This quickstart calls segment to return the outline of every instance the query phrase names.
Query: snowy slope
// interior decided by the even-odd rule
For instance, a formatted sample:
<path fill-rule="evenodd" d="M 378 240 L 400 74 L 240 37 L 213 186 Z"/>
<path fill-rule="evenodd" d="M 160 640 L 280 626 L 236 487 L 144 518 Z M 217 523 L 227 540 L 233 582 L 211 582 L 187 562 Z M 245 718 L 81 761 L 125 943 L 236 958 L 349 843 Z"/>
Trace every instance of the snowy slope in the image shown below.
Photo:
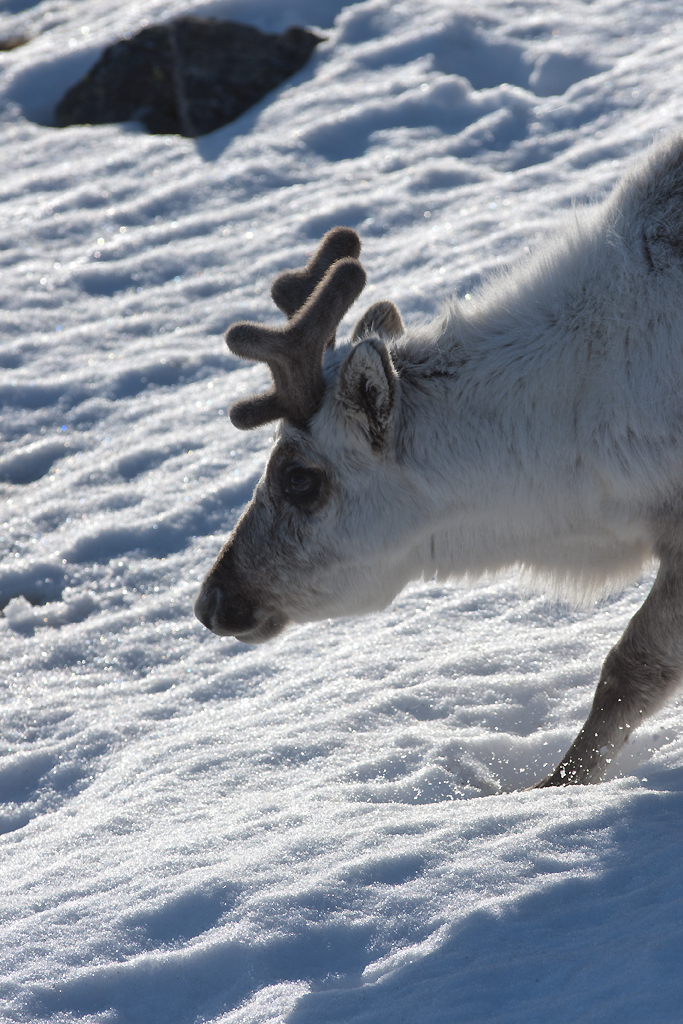
<path fill-rule="evenodd" d="M 582 611 L 522 589 L 516 574 L 467 584 L 414 583 L 382 615 L 296 627 L 259 649 L 210 635 L 192 616 L 193 595 L 261 473 L 274 429 L 240 433 L 227 420 L 229 403 L 265 383 L 267 372 L 232 358 L 220 336 L 235 318 L 278 319 L 267 290 L 277 270 L 302 263 L 323 232 L 339 222 L 359 229 L 370 284 L 346 324 L 376 298 L 393 297 L 407 321 L 433 314 L 451 292 L 466 297 L 496 267 L 521 258 L 576 204 L 604 196 L 629 160 L 682 121 L 683 27 L 675 0 L 526 3 L 489 0 L 475 8 L 430 0 L 239 2 L 8 0 L 0 5 L 0 39 L 24 33 L 31 41 L 0 56 L 0 399 L 0 501 L 0 691 L 0 1021 L 123 1024 L 386 1022 L 540 1024 L 586 1021 L 667 1024 L 681 1021 L 683 921 L 683 713 L 675 701 L 638 733 L 604 785 L 585 790 L 521 792 L 558 759 L 585 718 L 602 659 L 646 594 L 652 575 Z M 326 37 L 307 67 L 235 123 L 200 140 L 146 136 L 136 124 L 56 129 L 50 125 L 54 104 L 112 40 L 168 16 L 191 12 L 242 19 L 277 32 L 293 22 L 318 27 Z"/>

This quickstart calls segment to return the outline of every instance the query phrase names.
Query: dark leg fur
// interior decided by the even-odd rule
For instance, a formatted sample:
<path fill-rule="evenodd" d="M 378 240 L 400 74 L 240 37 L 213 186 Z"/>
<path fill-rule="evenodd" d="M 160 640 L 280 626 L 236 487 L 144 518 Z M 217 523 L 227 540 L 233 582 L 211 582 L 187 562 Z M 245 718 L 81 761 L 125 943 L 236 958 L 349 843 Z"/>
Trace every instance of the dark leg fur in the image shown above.
<path fill-rule="evenodd" d="M 586 722 L 574 742 L 553 772 L 537 784 L 536 788 L 590 783 L 599 781 L 634 729 L 647 717 L 659 709 L 676 688 L 683 676 L 683 562 L 679 559 L 663 559 L 656 580 L 646 601 L 630 622 L 619 643 L 611 650 L 604 663 L 591 710 Z"/>

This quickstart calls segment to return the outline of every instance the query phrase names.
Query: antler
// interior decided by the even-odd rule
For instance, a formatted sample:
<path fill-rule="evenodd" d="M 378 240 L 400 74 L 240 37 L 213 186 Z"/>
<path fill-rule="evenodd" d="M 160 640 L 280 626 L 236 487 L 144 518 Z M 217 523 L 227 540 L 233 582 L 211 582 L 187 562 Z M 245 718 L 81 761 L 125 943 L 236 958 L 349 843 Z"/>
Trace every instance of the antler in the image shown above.
<path fill-rule="evenodd" d="M 272 283 L 271 294 L 278 307 L 290 318 L 287 326 L 272 328 L 253 322 L 240 322 L 231 326 L 226 334 L 227 345 L 235 355 L 269 364 L 274 385 L 264 394 L 241 400 L 230 408 L 230 417 L 236 428 L 249 429 L 283 417 L 303 428 L 318 407 L 324 390 L 322 363 L 325 350 L 334 345 L 337 326 L 365 285 L 366 275 L 357 258 L 360 252 L 360 240 L 356 232 L 348 228 L 336 227 L 326 234 L 315 253 L 303 269 L 283 271 Z"/>

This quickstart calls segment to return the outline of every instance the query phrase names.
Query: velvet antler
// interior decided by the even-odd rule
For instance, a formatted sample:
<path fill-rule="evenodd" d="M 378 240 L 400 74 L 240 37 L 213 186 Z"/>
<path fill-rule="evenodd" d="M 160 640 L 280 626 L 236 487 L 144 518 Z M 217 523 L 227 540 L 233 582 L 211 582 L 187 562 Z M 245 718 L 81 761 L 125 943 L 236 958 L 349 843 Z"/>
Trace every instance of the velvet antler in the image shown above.
<path fill-rule="evenodd" d="M 303 269 L 282 272 L 274 281 L 270 291 L 274 300 L 289 319 L 287 326 L 271 328 L 254 322 L 240 322 L 231 326 L 226 334 L 226 342 L 233 353 L 244 358 L 268 363 L 273 379 L 273 386 L 263 394 L 240 400 L 230 408 L 230 417 L 236 428 L 249 429 L 283 417 L 303 428 L 318 407 L 324 390 L 322 363 L 325 350 L 334 345 L 336 328 L 348 309 L 360 294 L 365 284 L 365 273 L 357 258 L 360 252 L 360 239 L 350 228 L 336 227 L 326 234 L 315 253 Z"/>
<path fill-rule="evenodd" d="M 353 229 L 338 226 L 327 232 L 321 241 L 317 249 L 304 268 L 282 271 L 273 281 L 271 288 L 271 296 L 279 308 L 291 319 L 307 300 L 332 264 L 344 258 L 349 257 L 357 260 L 361 250 L 361 243 L 358 235 Z"/>

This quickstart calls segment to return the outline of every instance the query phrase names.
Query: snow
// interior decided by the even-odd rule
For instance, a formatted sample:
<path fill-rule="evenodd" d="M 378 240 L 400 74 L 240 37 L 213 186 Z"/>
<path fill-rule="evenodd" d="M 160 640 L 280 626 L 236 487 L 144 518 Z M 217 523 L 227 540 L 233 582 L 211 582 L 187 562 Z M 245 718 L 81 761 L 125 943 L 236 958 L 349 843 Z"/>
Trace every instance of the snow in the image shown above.
<path fill-rule="evenodd" d="M 0 715 L 0 1021 L 109 1024 L 324 1024 L 622 1022 L 680 1022 L 683 885 L 679 868 L 683 813 L 683 712 L 675 700 L 640 729 L 601 787 L 524 793 L 565 751 L 587 713 L 601 661 L 647 593 L 654 573 L 582 610 L 525 587 L 517 574 L 455 584 L 414 583 L 383 614 L 295 627 L 260 648 L 211 635 L 192 616 L 193 596 L 263 469 L 274 429 L 238 433 L 226 415 L 231 401 L 262 386 L 268 373 L 232 358 L 220 336 L 236 318 L 278 319 L 267 290 L 276 271 L 302 263 L 326 228 L 342 222 L 360 230 L 369 284 L 345 327 L 375 298 L 394 298 L 408 323 L 435 312 L 450 293 L 468 297 L 484 277 L 533 248 L 573 206 L 603 196 L 633 157 L 680 123 L 683 35 L 677 2 L 486 0 L 475 8 L 436 1 L 193 3 L 189 0 L 11 0 L 0 5 L 0 38 L 27 34 L 28 44 L 0 55 L 1 221 L 0 605 Z M 159 19 L 190 12 L 241 19 L 276 32 L 298 22 L 326 35 L 308 66 L 233 124 L 199 140 L 145 135 L 138 125 L 51 128 L 53 105 L 111 41 Z"/>

